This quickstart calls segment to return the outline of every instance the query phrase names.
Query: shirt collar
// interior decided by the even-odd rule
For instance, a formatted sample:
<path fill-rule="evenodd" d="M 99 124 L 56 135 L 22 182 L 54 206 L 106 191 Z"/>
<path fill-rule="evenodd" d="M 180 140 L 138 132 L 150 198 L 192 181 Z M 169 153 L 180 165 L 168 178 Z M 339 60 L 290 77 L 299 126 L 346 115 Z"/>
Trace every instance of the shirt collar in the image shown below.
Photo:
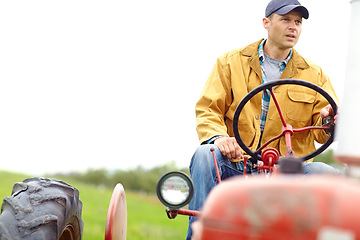
<path fill-rule="evenodd" d="M 264 52 L 263 47 L 266 41 L 266 39 L 263 39 L 258 48 L 258 52 L 260 64 L 262 65 L 265 59 L 265 55 Z M 291 58 L 293 54 L 293 51 L 291 47 L 290 52 L 290 53 L 286 59 L 281 61 L 282 64 L 286 66 Z"/>

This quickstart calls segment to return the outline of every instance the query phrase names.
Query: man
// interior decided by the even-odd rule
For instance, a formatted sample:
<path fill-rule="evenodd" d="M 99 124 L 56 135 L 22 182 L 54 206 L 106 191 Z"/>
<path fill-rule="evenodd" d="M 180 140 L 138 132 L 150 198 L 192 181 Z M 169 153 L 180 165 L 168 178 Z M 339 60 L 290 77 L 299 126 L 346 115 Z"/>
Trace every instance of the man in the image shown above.
<path fill-rule="evenodd" d="M 194 197 L 189 205 L 189 209 L 199 209 L 203 204 L 207 195 L 217 183 L 217 177 L 210 148 L 214 147 L 222 180 L 243 173 L 243 153 L 234 136 L 232 127 L 234 113 L 238 104 L 247 93 L 263 83 L 279 79 L 289 78 L 306 80 L 320 86 L 336 99 L 336 95 L 328 78 L 321 68 L 304 58 L 293 48 L 297 43 L 301 33 L 303 18 L 308 19 L 309 15 L 308 10 L 296 0 L 272 0 L 267 6 L 263 23 L 264 28 L 268 31 L 268 38 L 249 45 L 247 47 L 231 51 L 225 54 L 218 59 L 209 77 L 199 100 L 196 105 L 197 132 L 201 144 L 196 151 L 190 163 L 190 171 L 195 187 Z M 322 119 L 334 113 L 325 99 L 308 88 L 288 85 L 276 86 L 276 93 L 284 114 L 285 120 L 295 128 L 322 124 Z M 278 134 L 282 126 L 276 108 L 265 91 L 261 96 L 255 96 L 244 110 L 239 119 L 239 132 L 246 145 L 253 150 Z M 295 133 L 292 137 L 292 145 L 296 156 L 303 156 L 315 150 L 314 141 L 323 143 L 330 137 L 322 130 Z M 323 163 L 315 162 L 306 162 L 303 166 L 304 173 L 334 172 L 333 168 Z M 272 142 L 271 147 L 276 147 L 283 156 L 286 148 L 284 139 Z M 190 225 L 195 219 L 190 217 L 187 239 L 191 238 L 191 230 Z M 251 173 L 252 166 L 246 170 Z"/>

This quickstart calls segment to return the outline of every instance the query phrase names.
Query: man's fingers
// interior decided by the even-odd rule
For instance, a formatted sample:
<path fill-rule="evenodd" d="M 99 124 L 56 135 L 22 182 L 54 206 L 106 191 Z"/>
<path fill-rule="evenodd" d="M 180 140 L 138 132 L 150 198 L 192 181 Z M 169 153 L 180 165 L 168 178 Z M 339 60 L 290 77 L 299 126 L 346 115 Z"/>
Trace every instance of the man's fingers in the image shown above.
<path fill-rule="evenodd" d="M 242 153 L 242 151 L 240 147 L 237 142 L 234 142 L 234 144 L 235 154 L 234 159 L 239 159 L 243 158 Z"/>
<path fill-rule="evenodd" d="M 223 155 L 230 159 L 237 159 L 242 157 L 241 149 L 236 140 L 234 137 L 223 137 L 216 139 L 215 144 L 215 145 L 219 147 L 219 149 Z"/>
<path fill-rule="evenodd" d="M 333 116 L 334 114 L 333 108 L 332 108 L 330 104 L 328 104 L 328 105 L 321 109 L 320 112 L 321 117 L 324 118 L 330 115 Z M 338 108 L 337 114 L 339 113 L 339 109 Z"/>
<path fill-rule="evenodd" d="M 223 155 L 228 156 L 226 157 L 231 158 L 231 151 L 229 147 L 228 143 L 224 143 L 224 151 Z"/>

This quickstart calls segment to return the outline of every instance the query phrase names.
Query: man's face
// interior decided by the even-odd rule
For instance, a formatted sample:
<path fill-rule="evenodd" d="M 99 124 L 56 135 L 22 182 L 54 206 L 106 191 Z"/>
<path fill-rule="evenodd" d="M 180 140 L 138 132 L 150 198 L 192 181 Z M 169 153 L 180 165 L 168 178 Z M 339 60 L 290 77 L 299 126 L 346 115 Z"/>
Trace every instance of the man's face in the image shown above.
<path fill-rule="evenodd" d="M 302 27 L 302 15 L 296 11 L 292 11 L 285 15 L 279 15 L 275 13 L 268 18 L 264 18 L 263 22 L 265 27 L 268 31 L 268 41 L 276 47 L 280 49 L 285 50 L 294 47 L 298 41 L 301 33 Z"/>

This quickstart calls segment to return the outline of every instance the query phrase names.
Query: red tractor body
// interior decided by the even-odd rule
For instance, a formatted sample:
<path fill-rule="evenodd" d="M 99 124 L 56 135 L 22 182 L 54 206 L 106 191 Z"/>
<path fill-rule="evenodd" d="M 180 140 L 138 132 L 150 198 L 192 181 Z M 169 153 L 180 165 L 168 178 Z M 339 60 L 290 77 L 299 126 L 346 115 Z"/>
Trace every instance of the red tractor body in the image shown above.
<path fill-rule="evenodd" d="M 213 189 L 204 206 L 199 220 L 200 234 L 200 239 L 214 240 L 225 239 L 246 239 L 267 240 L 274 239 L 281 240 L 296 239 L 301 240 L 320 239 L 328 239 L 329 234 L 335 239 L 360 239 L 360 230 L 359 226 L 360 220 L 360 183 L 344 177 L 328 176 L 309 176 L 277 175 L 269 178 L 264 181 L 264 177 L 236 178 L 224 181 Z"/>

